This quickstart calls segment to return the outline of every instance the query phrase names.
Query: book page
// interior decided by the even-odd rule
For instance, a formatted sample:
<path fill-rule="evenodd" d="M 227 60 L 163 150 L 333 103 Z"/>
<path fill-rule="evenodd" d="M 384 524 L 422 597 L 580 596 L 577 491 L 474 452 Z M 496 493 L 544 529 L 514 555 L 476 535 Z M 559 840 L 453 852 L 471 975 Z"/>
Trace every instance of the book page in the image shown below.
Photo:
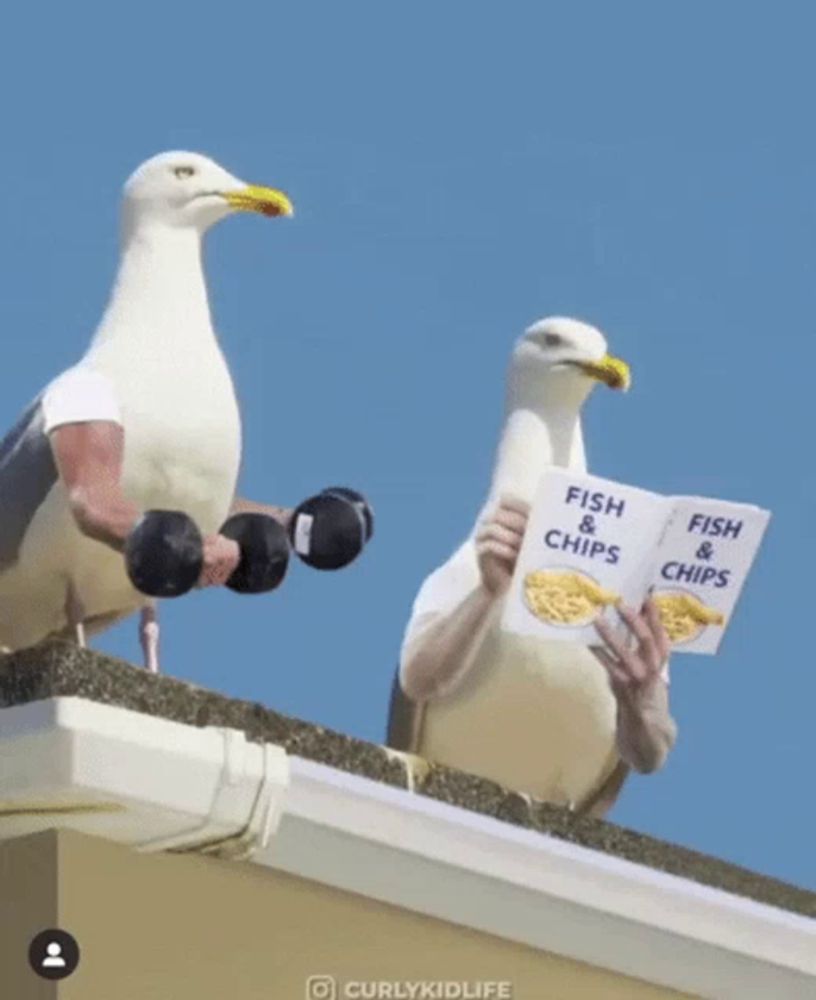
<path fill-rule="evenodd" d="M 620 601 L 638 608 L 643 603 L 653 573 L 656 548 L 671 509 L 665 498 L 650 492 L 581 473 L 554 468 L 545 472 L 537 491 L 501 623 L 506 631 L 552 639 L 593 644 L 600 642 L 593 624 L 603 614 L 613 623 L 620 620 L 613 607 Z"/>
<path fill-rule="evenodd" d="M 675 651 L 703 654 L 716 653 L 733 616 L 737 601 L 757 553 L 770 517 L 769 512 L 753 506 L 695 497 L 678 497 L 673 500 L 669 521 L 659 549 L 650 588 Z"/>

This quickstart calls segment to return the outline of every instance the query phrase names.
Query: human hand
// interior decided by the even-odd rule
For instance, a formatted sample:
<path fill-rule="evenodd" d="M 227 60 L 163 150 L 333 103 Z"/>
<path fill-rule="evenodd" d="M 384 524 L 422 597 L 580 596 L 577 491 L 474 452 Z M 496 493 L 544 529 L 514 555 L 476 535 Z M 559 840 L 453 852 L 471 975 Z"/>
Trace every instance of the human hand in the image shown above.
<path fill-rule="evenodd" d="M 203 567 L 198 583 L 198 587 L 219 586 L 225 585 L 240 562 L 241 554 L 238 543 L 219 534 L 207 535 L 203 540 Z"/>
<path fill-rule="evenodd" d="M 503 496 L 492 515 L 483 521 L 476 535 L 476 551 L 482 583 L 486 591 L 493 597 L 498 598 L 506 593 L 510 585 L 529 518 L 530 505 L 519 499 Z"/>
<path fill-rule="evenodd" d="M 636 641 L 634 647 L 630 648 L 625 638 L 615 637 L 610 625 L 602 620 L 596 621 L 595 628 L 605 645 L 591 648 L 593 652 L 607 671 L 612 689 L 618 701 L 634 708 L 654 690 L 655 684 L 660 681 L 670 654 L 670 643 L 656 606 L 652 599 L 647 599 L 640 613 L 624 606 L 619 607 L 619 612 Z"/>

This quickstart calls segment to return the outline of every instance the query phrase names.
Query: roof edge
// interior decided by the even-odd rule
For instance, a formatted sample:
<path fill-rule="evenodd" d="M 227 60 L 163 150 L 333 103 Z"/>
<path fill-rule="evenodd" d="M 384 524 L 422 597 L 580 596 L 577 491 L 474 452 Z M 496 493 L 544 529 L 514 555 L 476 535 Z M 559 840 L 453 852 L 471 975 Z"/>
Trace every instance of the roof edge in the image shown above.
<path fill-rule="evenodd" d="M 252 862 L 661 985 L 703 996 L 747 995 L 810 996 L 816 983 L 816 921 L 589 848 L 286 753 L 274 744 L 250 743 L 242 732 L 221 727 L 197 727 L 75 697 L 59 697 L 0 710 L 0 749 L 5 763 L 0 782 L 0 839 L 47 828 L 68 827 L 150 851 L 171 849 L 248 856 Z"/>

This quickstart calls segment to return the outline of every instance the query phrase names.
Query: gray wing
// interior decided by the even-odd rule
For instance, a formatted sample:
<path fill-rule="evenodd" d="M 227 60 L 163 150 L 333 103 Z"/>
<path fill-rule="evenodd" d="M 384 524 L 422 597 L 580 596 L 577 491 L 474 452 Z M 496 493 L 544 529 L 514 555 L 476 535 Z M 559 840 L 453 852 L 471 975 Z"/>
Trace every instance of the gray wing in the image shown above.
<path fill-rule="evenodd" d="M 0 573 L 16 563 L 27 530 L 36 512 L 47 496 L 59 476 L 48 439 L 44 432 L 44 417 L 39 396 L 26 410 L 17 423 L 0 443 Z"/>
<path fill-rule="evenodd" d="M 589 798 L 582 803 L 576 813 L 597 818 L 604 818 L 617 800 L 624 784 L 631 771 L 630 767 L 621 759 L 607 779 L 602 784 Z"/>
<path fill-rule="evenodd" d="M 419 752 L 424 714 L 424 706 L 410 700 L 402 690 L 399 680 L 399 668 L 396 669 L 392 683 L 386 741 L 386 745 L 396 750 L 413 753 Z"/>

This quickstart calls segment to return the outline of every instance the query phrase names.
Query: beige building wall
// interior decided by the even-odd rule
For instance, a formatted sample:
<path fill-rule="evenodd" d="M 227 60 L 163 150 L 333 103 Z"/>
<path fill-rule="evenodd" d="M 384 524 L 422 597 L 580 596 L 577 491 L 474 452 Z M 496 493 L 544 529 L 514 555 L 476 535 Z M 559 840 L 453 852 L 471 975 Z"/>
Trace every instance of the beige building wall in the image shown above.
<path fill-rule="evenodd" d="M 682 995 L 301 879 L 254 866 L 191 855 L 147 855 L 98 839 L 63 830 L 24 838 L 0 845 L 0 886 L 2 997 L 17 1000 L 300 1000 L 307 997 L 307 979 L 319 975 L 335 977 L 338 1000 L 345 1000 L 344 983 L 364 981 L 510 981 L 513 1000 L 655 1000 Z M 56 925 L 77 937 L 83 954 L 77 973 L 57 984 L 39 980 L 27 967 L 27 943 L 38 930 Z M 325 982 L 311 1000 L 332 1000 Z"/>
<path fill-rule="evenodd" d="M 5 1000 L 57 1000 L 59 983 L 42 980 L 34 975 L 28 964 L 28 949 L 31 939 L 40 931 L 58 926 L 57 901 L 57 835 L 55 830 L 0 843 L 0 996 Z"/>

